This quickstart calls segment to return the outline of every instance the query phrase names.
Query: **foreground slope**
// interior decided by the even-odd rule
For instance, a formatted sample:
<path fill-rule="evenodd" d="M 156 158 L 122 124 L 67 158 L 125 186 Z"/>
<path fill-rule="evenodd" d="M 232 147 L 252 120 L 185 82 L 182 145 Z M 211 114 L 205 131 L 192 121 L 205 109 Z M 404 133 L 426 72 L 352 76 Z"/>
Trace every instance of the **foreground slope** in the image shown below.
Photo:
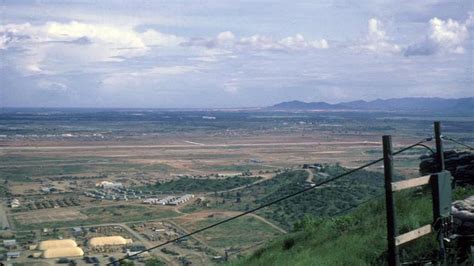
<path fill-rule="evenodd" d="M 295 231 L 268 244 L 249 257 L 232 262 L 232 265 L 379 265 L 385 263 L 386 241 L 385 205 L 383 197 L 379 197 L 361 206 L 352 213 L 344 216 L 323 218 L 315 218 L 307 217 L 295 225 Z M 431 199 L 429 191 L 407 191 L 396 196 L 398 227 L 401 234 L 432 222 Z M 435 258 L 437 244 L 433 233 L 406 245 L 401 248 L 402 261 L 409 261 Z M 473 186 L 466 188 L 457 188 L 454 192 L 454 199 L 462 199 L 474 194 Z"/>

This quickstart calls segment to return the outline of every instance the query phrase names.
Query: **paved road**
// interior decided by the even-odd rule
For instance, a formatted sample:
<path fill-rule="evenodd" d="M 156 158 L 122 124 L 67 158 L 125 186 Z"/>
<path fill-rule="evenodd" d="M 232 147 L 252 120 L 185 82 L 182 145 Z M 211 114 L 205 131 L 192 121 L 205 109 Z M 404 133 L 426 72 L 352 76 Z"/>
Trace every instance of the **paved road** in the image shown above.
<path fill-rule="evenodd" d="M 0 147 L 0 151 L 17 150 L 65 150 L 74 149 L 78 150 L 89 149 L 108 149 L 151 148 L 190 148 L 213 147 L 219 148 L 220 147 L 254 147 L 277 146 L 297 146 L 320 145 L 378 145 L 379 147 L 380 143 L 379 142 L 359 141 L 349 142 L 351 141 L 334 141 L 332 142 L 291 142 L 257 143 L 213 144 L 206 144 L 202 145 L 188 144 L 183 145 L 181 144 L 173 144 L 151 145 L 108 145 L 68 146 L 33 146 L 35 147 L 27 146 L 8 146 Z"/>

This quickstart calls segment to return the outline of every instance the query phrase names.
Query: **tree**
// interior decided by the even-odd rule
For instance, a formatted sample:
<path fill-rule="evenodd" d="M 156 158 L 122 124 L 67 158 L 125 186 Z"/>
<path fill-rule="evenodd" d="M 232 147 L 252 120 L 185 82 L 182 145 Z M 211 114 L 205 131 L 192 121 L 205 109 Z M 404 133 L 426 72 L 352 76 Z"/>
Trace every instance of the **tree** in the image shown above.
<path fill-rule="evenodd" d="M 158 258 L 155 257 L 150 259 L 145 262 L 145 266 L 162 266 L 166 264 Z"/>

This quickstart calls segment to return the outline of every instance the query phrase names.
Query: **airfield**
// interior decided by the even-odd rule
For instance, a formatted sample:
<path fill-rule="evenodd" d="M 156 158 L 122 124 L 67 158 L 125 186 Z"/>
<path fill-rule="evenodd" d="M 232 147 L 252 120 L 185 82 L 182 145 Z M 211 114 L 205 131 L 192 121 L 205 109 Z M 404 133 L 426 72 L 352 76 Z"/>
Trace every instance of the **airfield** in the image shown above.
<path fill-rule="evenodd" d="M 153 246 L 240 213 L 248 207 L 257 204 L 259 196 L 273 186 L 273 178 L 287 172 L 299 171 L 301 179 L 311 184 L 326 176 L 315 168 L 303 169 L 305 165 L 340 165 L 348 169 L 381 157 L 381 136 L 389 132 L 394 135 L 394 149 L 420 140 L 431 128 L 426 120 L 381 120 L 378 128 L 368 128 L 366 118 L 346 117 L 342 114 L 330 114 L 333 118 L 328 122 L 327 114 L 301 117 L 301 114 L 265 114 L 264 119 L 249 113 L 250 120 L 234 122 L 230 117 L 222 124 L 221 113 L 216 113 L 216 121 L 201 120 L 203 116 L 194 114 L 188 119 L 199 125 L 190 130 L 172 124 L 156 132 L 142 131 L 146 122 L 138 121 L 134 124 L 83 122 L 73 125 L 60 121 L 31 126 L 23 121 L 14 126 L 16 131 L 20 127 L 27 133 L 13 134 L 3 127 L 0 142 L 0 195 L 2 202 L 0 209 L 2 239 L 16 238 L 21 253 L 15 262 L 55 264 L 57 259 L 31 258 L 37 251 L 28 247 L 42 240 L 64 238 L 74 238 L 84 250 L 85 254 L 96 258 L 103 264 L 125 255 L 126 247 L 106 249 L 93 249 L 88 247 L 88 239 L 98 235 L 118 235 L 132 239 L 137 250 Z M 206 265 L 253 252 L 267 241 L 286 233 L 290 229 L 279 218 L 273 219 L 270 213 L 261 212 L 191 237 L 185 241 L 171 244 L 162 249 L 157 249 L 140 258 L 136 263 L 143 263 L 147 258 L 155 256 L 171 265 L 179 265 L 189 261 L 196 265 Z M 417 158 L 427 152 L 421 148 L 399 157 L 397 161 L 399 174 L 410 176 L 418 176 Z M 469 120 L 454 119 L 447 125 L 457 137 L 469 136 Z M 156 185 L 176 181 L 183 178 L 195 179 L 199 187 L 184 189 L 177 187 L 166 189 Z M 184 195 L 193 195 L 192 199 L 178 204 L 145 204 L 146 199 L 173 197 L 178 198 Z M 98 189 L 98 184 L 104 181 L 120 185 L 119 189 Z M 42 127 L 58 128 L 57 132 L 45 134 L 38 133 Z M 220 181 L 234 177 L 236 186 L 231 186 Z M 381 165 L 374 165 L 368 170 L 381 173 Z M 78 265 L 87 264 L 83 259 L 74 259 Z M 217 185 L 215 189 L 209 187 L 213 179 Z M 84 130 L 86 124 L 93 125 Z"/>

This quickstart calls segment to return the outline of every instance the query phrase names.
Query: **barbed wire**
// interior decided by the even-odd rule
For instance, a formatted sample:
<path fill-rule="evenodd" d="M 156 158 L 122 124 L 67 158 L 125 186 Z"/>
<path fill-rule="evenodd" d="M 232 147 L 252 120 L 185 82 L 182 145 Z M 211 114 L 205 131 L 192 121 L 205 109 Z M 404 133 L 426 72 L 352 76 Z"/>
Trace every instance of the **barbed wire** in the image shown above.
<path fill-rule="evenodd" d="M 344 209 L 330 215 L 332 217 L 340 215 L 345 213 L 351 210 L 359 207 L 375 199 L 385 195 L 385 193 L 380 193 L 368 198 L 363 201 Z M 260 245 L 261 245 L 267 242 L 265 241 L 261 241 L 257 243 L 248 247 L 247 247 L 233 251 L 230 251 L 226 254 L 229 256 L 238 254 Z"/>
<path fill-rule="evenodd" d="M 210 229 L 225 223 L 232 221 L 241 217 L 255 212 L 259 210 L 296 196 L 319 187 L 356 172 L 380 162 L 383 161 L 383 158 L 379 158 L 363 165 L 331 178 L 326 179 L 314 185 L 296 192 L 277 199 L 266 203 L 252 209 L 210 225 L 196 230 L 173 239 L 138 252 L 130 255 L 127 255 L 117 260 L 111 262 L 106 265 L 116 265 L 116 264 L 132 257 L 135 257 L 139 255 L 161 247 L 174 242 L 187 238 L 191 236 Z M 420 145 L 421 144 L 432 140 L 434 138 L 429 137 L 411 145 L 405 147 L 391 154 L 394 156 L 408 150 Z"/>
<path fill-rule="evenodd" d="M 474 150 L 474 148 L 466 144 L 461 142 L 462 141 L 456 140 L 455 139 L 448 137 L 450 136 L 442 136 L 442 138 L 453 142 L 457 144 L 465 147 L 471 150 Z"/>

